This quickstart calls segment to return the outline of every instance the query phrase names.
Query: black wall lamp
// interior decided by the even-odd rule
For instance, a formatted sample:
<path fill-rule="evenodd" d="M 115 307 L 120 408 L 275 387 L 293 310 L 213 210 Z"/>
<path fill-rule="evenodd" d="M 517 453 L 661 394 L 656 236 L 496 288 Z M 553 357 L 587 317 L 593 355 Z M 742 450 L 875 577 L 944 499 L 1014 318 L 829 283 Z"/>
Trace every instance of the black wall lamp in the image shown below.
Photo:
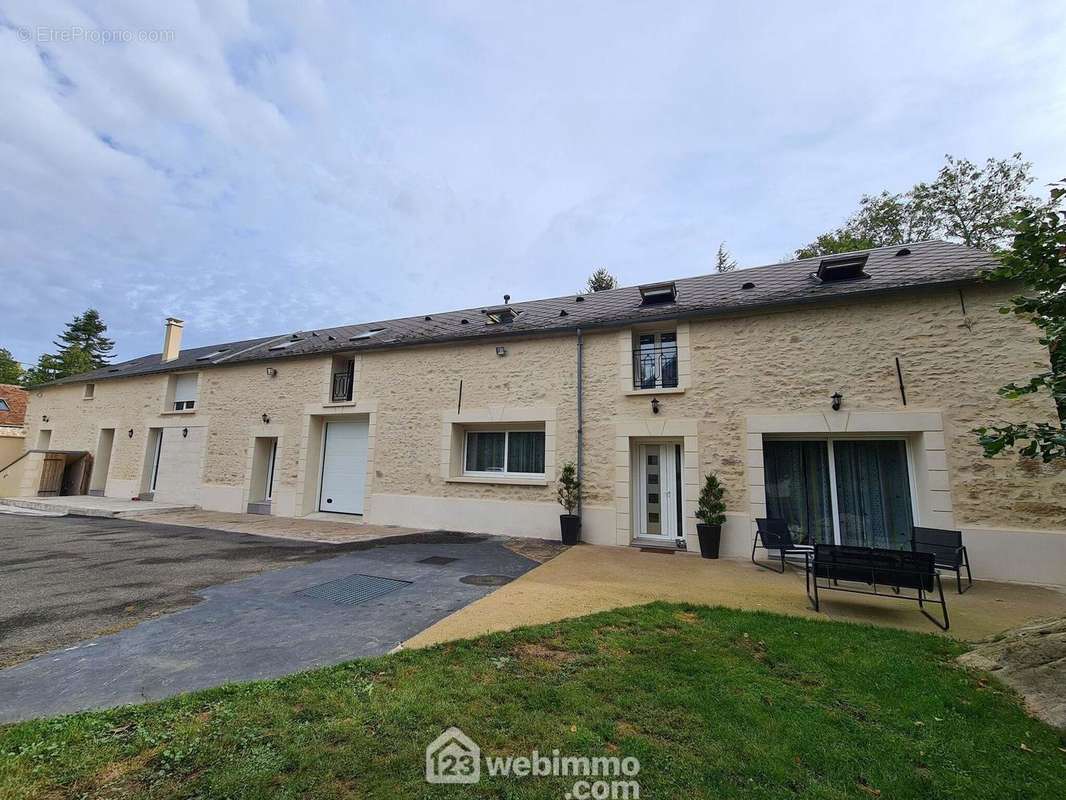
<path fill-rule="evenodd" d="M 651 402 L 651 406 L 653 414 L 659 414 L 660 409 L 659 406 L 659 400 L 656 398 L 652 398 Z"/>
<path fill-rule="evenodd" d="M 495 351 L 497 356 L 505 356 L 507 353 L 506 346 L 496 346 Z"/>
<path fill-rule="evenodd" d="M 49 422 L 49 418 L 47 415 L 43 415 L 42 417 L 42 421 L 46 423 Z"/>
<path fill-rule="evenodd" d="M 134 431 L 132 428 L 128 430 L 128 437 L 132 439 L 134 435 Z"/>
<path fill-rule="evenodd" d="M 831 397 L 832 410 L 839 411 L 841 407 L 842 403 L 843 397 L 839 392 L 835 392 Z"/>
<path fill-rule="evenodd" d="M 187 438 L 189 431 L 190 430 L 186 427 L 184 428 L 183 429 L 182 434 L 183 438 Z"/>
<path fill-rule="evenodd" d="M 263 413 L 261 417 L 263 423 L 265 424 L 269 424 L 271 420 L 270 416 L 267 413 Z"/>
<path fill-rule="evenodd" d="M 277 369 L 270 367 L 266 368 L 266 374 L 270 377 L 276 377 L 277 373 Z"/>

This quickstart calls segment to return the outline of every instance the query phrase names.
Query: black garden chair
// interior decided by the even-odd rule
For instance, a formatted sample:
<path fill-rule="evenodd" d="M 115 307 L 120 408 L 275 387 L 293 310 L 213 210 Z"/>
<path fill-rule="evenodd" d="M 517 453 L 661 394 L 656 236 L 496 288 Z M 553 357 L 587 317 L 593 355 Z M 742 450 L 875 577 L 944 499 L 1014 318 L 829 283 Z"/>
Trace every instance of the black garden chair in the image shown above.
<path fill-rule="evenodd" d="M 933 553 L 936 569 L 955 572 L 958 595 L 972 587 L 973 581 L 966 547 L 962 544 L 962 531 L 921 527 L 912 527 L 911 552 Z M 961 580 L 961 572 L 965 568 L 969 582 L 964 590 Z"/>
<path fill-rule="evenodd" d="M 786 556 L 792 554 L 807 556 L 813 552 L 813 547 L 795 541 L 789 528 L 786 520 L 774 518 L 756 518 L 757 529 L 753 542 L 751 561 L 758 566 L 781 574 L 785 571 Z M 756 549 L 760 546 L 765 549 L 770 557 L 773 551 L 777 551 L 780 562 L 780 570 L 770 564 L 760 562 L 755 558 Z"/>

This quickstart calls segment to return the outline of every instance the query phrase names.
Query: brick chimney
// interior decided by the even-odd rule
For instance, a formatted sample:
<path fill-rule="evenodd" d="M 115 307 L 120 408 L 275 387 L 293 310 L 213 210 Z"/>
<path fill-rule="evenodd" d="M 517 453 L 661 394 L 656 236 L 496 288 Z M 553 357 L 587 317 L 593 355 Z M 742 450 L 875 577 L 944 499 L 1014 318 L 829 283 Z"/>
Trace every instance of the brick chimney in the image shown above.
<path fill-rule="evenodd" d="M 181 341 L 184 322 L 180 319 L 168 317 L 165 322 L 165 335 L 161 362 L 167 363 L 177 359 L 180 354 Z"/>

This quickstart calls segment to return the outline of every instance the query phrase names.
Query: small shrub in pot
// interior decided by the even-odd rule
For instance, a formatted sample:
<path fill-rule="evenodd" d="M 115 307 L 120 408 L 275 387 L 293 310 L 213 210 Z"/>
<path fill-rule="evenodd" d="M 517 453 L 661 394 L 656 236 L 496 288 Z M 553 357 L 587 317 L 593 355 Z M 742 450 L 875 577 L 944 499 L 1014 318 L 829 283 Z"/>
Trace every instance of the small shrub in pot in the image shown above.
<path fill-rule="evenodd" d="M 721 528 L 725 521 L 724 489 L 714 472 L 706 476 L 704 485 L 699 495 L 696 515 L 699 520 L 697 527 L 701 556 L 705 558 L 718 558 L 719 554 L 721 535 Z"/>
<path fill-rule="evenodd" d="M 566 513 L 560 516 L 561 536 L 563 545 L 573 545 L 579 542 L 581 521 L 579 516 L 574 513 L 580 500 L 581 483 L 576 474 L 576 465 L 572 462 L 567 462 L 562 468 L 558 481 L 557 497 L 560 504 L 565 509 Z"/>

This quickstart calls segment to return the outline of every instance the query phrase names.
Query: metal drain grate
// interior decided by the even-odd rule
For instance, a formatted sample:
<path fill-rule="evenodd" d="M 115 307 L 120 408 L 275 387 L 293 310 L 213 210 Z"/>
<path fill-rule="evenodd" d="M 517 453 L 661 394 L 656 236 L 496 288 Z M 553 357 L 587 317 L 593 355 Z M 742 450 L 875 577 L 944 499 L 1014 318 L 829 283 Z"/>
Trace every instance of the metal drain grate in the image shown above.
<path fill-rule="evenodd" d="M 418 563 L 433 565 L 445 565 L 456 561 L 459 559 L 454 557 L 432 556 L 418 560 Z"/>
<path fill-rule="evenodd" d="M 297 591 L 295 594 L 311 598 L 325 600 L 341 605 L 357 605 L 374 599 L 409 585 L 411 581 L 406 581 L 360 574 L 355 574 Z"/>

